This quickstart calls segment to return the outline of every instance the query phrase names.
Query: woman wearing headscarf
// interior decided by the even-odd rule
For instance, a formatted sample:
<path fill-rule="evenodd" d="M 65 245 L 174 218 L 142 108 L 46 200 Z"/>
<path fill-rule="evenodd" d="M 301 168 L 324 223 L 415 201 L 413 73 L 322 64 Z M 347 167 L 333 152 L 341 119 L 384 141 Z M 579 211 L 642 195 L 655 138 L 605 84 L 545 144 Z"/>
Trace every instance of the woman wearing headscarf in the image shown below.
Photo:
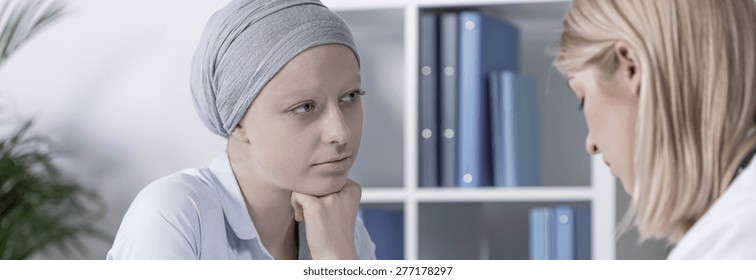
<path fill-rule="evenodd" d="M 194 57 L 191 74 L 191 88 L 195 107 L 204 124 L 214 133 L 228 139 L 227 150 L 203 168 L 183 170 L 153 182 L 140 192 L 125 215 L 112 248 L 107 255 L 107 259 L 375 259 L 375 247 L 357 214 L 362 188 L 347 176 L 359 150 L 363 118 L 358 55 L 349 29 L 341 19 L 316 0 L 235 0 L 214 14 L 207 24 Z"/>

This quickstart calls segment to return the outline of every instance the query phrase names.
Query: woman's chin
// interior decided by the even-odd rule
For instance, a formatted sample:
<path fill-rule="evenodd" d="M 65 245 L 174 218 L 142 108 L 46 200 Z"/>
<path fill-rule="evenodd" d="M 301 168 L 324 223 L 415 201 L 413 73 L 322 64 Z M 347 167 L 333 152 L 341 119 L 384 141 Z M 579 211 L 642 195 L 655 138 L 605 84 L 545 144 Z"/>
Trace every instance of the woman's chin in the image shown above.
<path fill-rule="evenodd" d="M 632 180 L 629 180 L 625 178 L 620 177 L 620 180 L 619 180 L 622 185 L 623 189 L 627 194 L 632 195 Z"/>
<path fill-rule="evenodd" d="M 319 197 L 339 192 L 345 186 L 347 179 L 346 177 L 342 178 L 335 178 L 316 183 L 317 184 L 312 184 L 305 189 L 302 190 L 301 193 Z"/>

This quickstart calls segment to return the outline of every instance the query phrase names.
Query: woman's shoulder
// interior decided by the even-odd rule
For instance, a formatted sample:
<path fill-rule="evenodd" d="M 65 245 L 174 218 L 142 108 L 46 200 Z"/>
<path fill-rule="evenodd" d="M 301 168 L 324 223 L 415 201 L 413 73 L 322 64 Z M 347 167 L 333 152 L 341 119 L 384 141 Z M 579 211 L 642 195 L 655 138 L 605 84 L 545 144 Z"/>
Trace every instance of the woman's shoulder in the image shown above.
<path fill-rule="evenodd" d="M 136 205 L 145 206 L 149 208 L 157 207 L 161 210 L 191 210 L 200 211 L 203 209 L 220 207 L 217 186 L 213 183 L 212 175 L 205 168 L 200 169 L 186 169 L 169 175 L 156 180 L 142 189 L 135 199 L 132 206 Z"/>
<path fill-rule="evenodd" d="M 670 254 L 669 259 L 756 259 L 756 240 L 756 223 L 752 222 L 756 219 L 756 207 L 749 207 L 752 209 L 742 209 L 721 215 L 711 216 L 707 219 L 699 220 L 676 246 Z"/>
<path fill-rule="evenodd" d="M 187 169 L 156 180 L 140 191 L 127 211 L 121 223 L 112 248 L 107 255 L 107 259 L 195 259 L 201 256 L 200 251 L 202 240 L 203 224 L 219 215 L 209 211 L 218 203 L 217 195 L 209 181 L 203 178 L 201 170 L 195 169 Z"/>
<path fill-rule="evenodd" d="M 677 245 L 670 255 L 670 259 L 756 259 L 756 235 L 756 202 L 756 165 L 744 170 L 727 190 L 689 231 Z"/>
<path fill-rule="evenodd" d="M 719 224 L 736 230 L 750 230 L 756 241 L 756 223 L 752 222 L 756 220 L 756 189 L 756 160 L 740 173 L 724 193 L 710 208 L 705 215 L 711 214 L 709 219 L 713 223 Z"/>

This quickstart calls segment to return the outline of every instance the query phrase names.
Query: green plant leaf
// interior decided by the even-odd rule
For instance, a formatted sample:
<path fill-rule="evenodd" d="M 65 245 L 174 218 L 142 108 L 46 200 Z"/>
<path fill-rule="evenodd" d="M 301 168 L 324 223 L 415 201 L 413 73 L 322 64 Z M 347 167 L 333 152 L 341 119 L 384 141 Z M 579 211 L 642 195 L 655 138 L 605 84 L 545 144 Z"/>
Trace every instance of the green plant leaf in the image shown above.
<path fill-rule="evenodd" d="M 0 144 L 0 259 L 24 259 L 41 250 L 56 248 L 66 256 L 71 256 L 75 253 L 84 254 L 88 251 L 80 238 L 87 235 L 106 242 L 113 238 L 91 224 L 104 216 L 105 206 L 97 194 L 81 185 L 66 178 L 53 163 L 55 156 L 55 149 L 48 148 L 53 146 L 46 137 L 28 136 L 31 125 L 30 121 L 21 126 L 18 131 Z"/>
<path fill-rule="evenodd" d="M 4 2 L 0 11 L 0 16 L 8 15 L 0 21 L 0 53 L 0 66 L 21 46 L 41 30 L 62 16 L 64 12 L 64 6 L 57 1 L 53 0 L 3 0 Z"/>

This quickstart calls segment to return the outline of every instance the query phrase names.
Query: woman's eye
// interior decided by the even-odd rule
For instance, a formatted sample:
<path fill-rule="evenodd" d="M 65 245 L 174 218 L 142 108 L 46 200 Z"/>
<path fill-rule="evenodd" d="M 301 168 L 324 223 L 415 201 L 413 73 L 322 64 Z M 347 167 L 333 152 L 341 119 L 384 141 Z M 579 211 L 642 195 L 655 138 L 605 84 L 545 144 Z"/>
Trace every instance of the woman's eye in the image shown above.
<path fill-rule="evenodd" d="M 364 90 L 357 90 L 344 95 L 341 99 L 341 101 L 344 102 L 350 103 L 356 101 L 359 97 L 365 93 Z"/>
<path fill-rule="evenodd" d="M 294 108 L 293 112 L 298 113 L 307 113 L 311 112 L 314 108 L 314 104 L 310 103 L 305 103 L 303 104 L 298 106 Z"/>
<path fill-rule="evenodd" d="M 343 96 L 341 99 L 342 102 L 353 102 L 357 97 L 357 96 L 356 92 L 352 92 Z"/>

